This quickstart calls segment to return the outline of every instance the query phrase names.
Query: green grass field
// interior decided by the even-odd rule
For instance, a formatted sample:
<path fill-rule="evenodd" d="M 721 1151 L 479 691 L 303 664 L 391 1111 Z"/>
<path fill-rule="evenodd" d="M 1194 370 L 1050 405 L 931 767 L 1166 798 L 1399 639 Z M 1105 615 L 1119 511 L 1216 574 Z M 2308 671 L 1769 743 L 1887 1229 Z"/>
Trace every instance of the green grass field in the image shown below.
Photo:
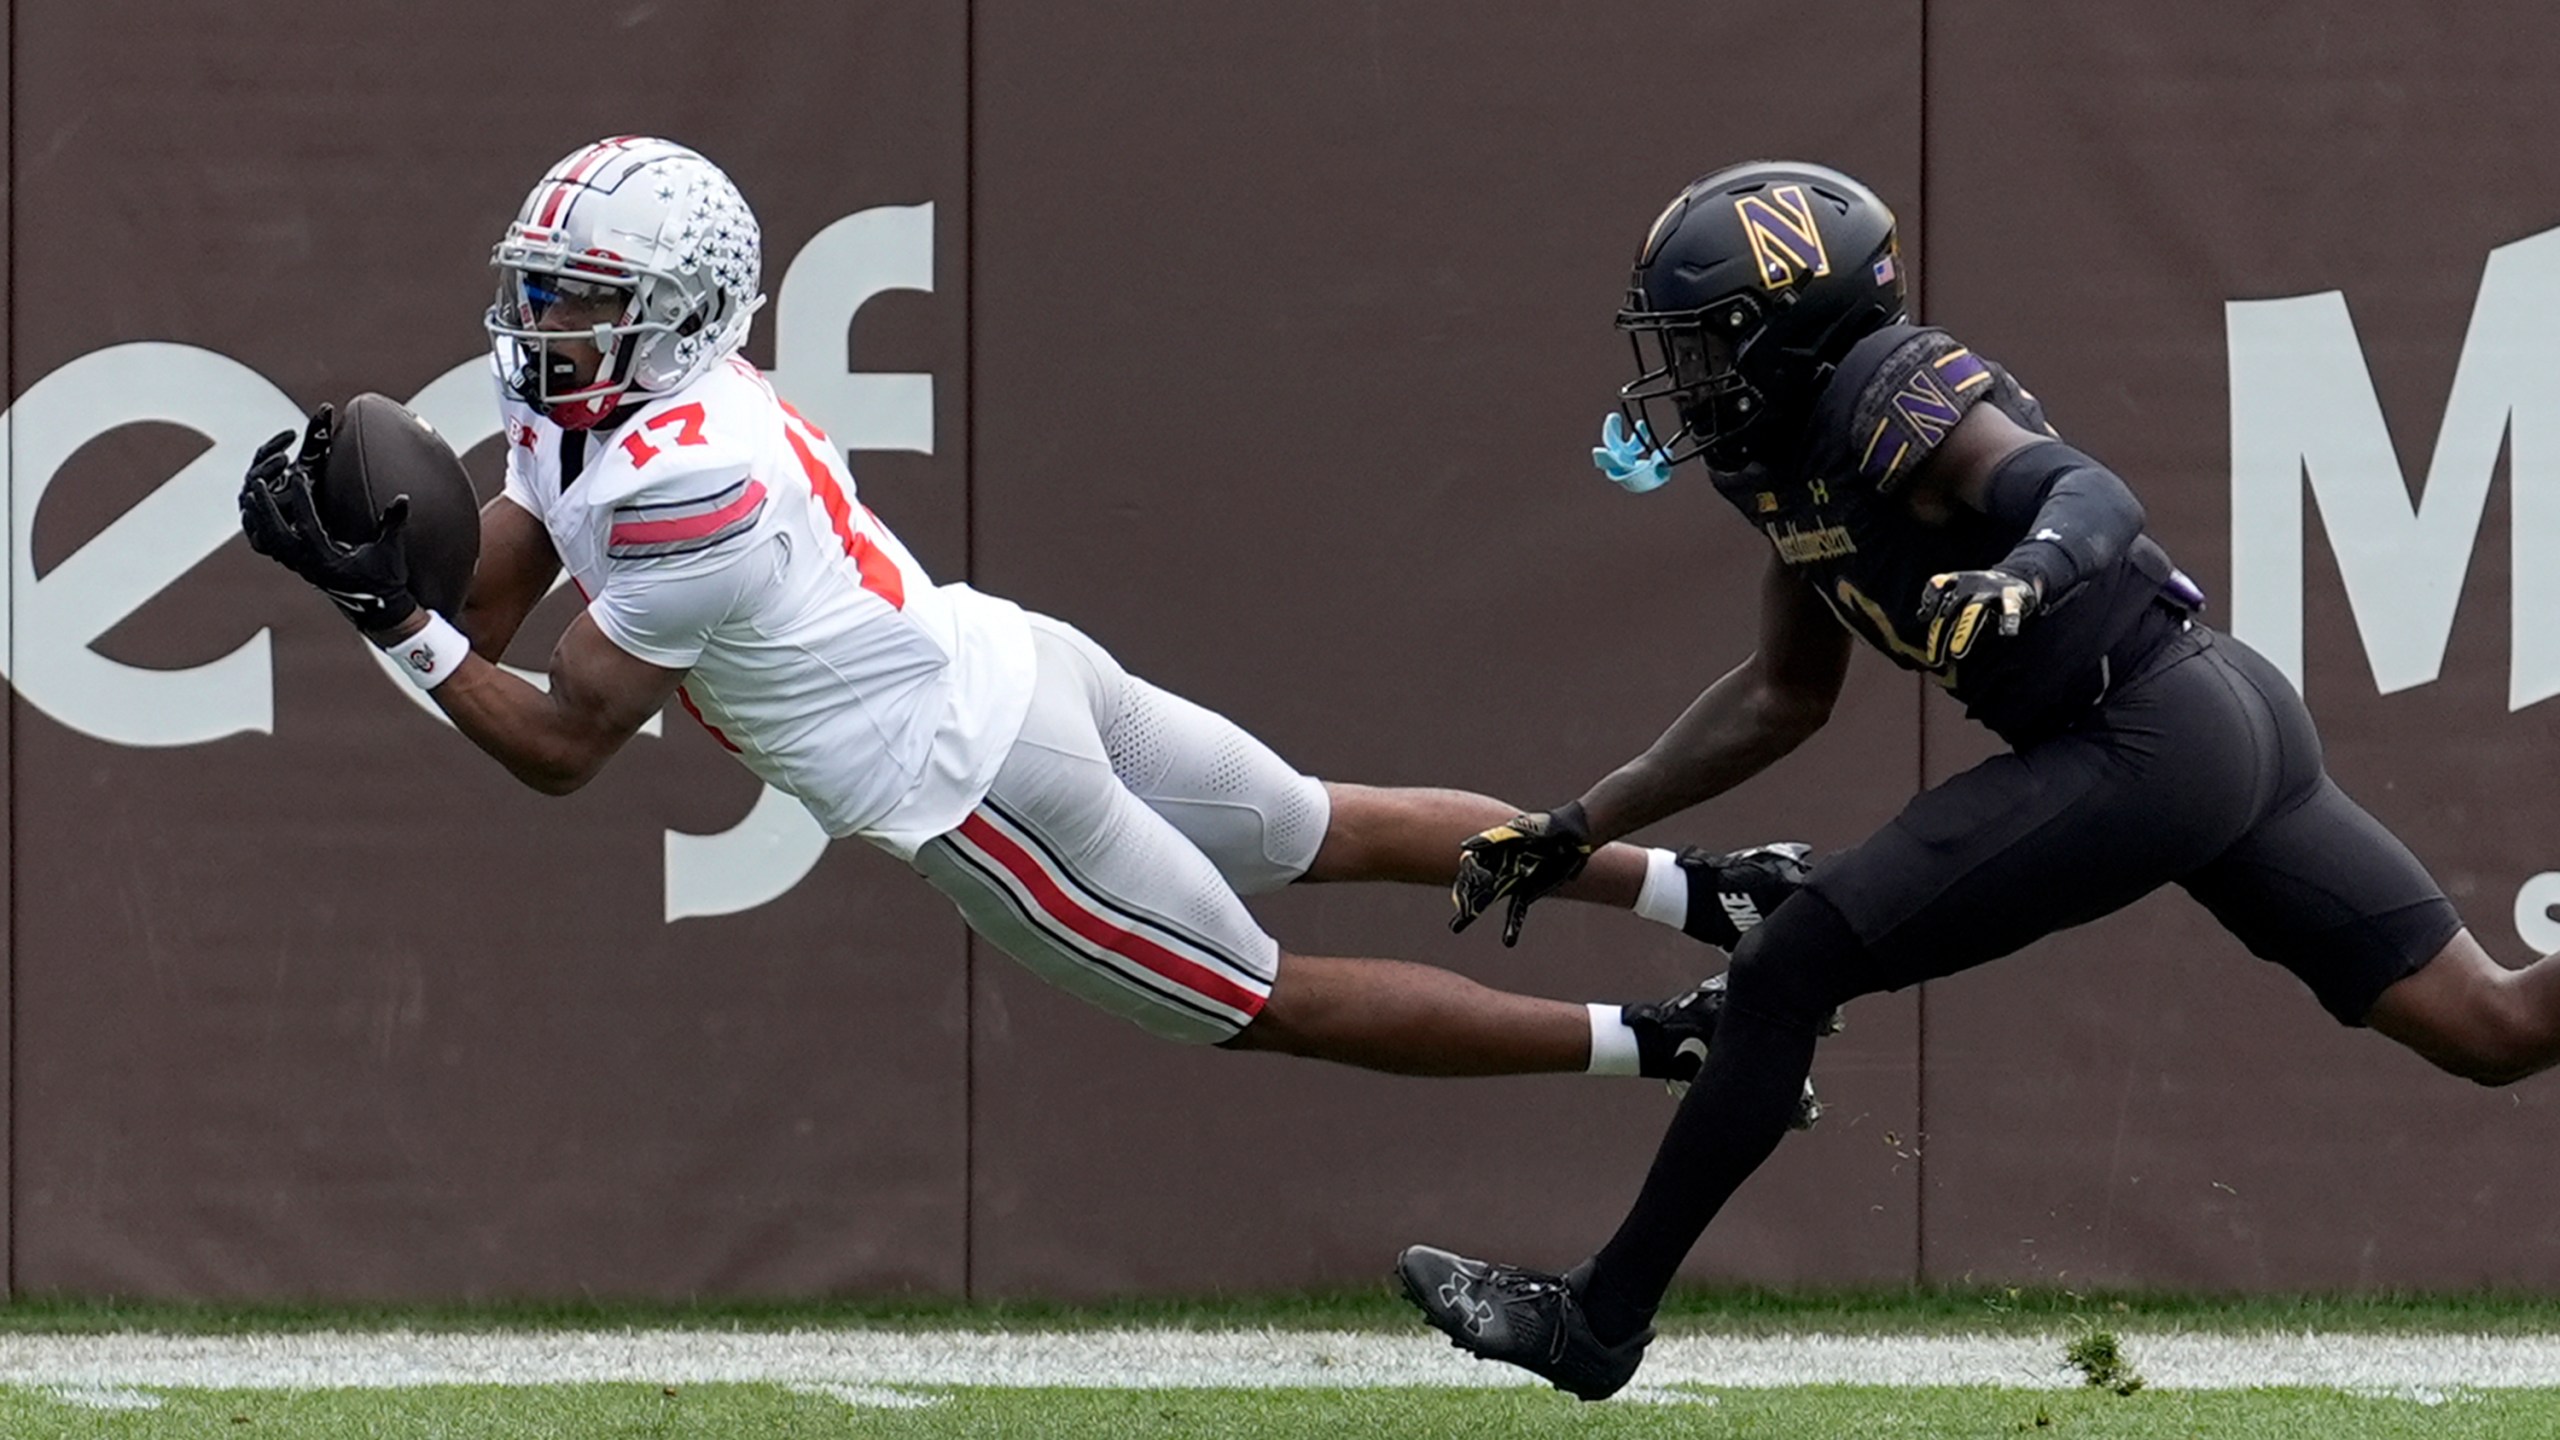
<path fill-rule="evenodd" d="M 1694 1436 L 1721 1437 L 2048 1436 L 2237 1440 L 2560 1436 L 2560 1301 L 2524 1296 L 2204 1299 L 1953 1289 L 1945 1292 L 1824 1294 L 1685 1293 L 1663 1317 L 1664 1339 L 1628 1396 L 1588 1406 L 1457 1358 L 1386 1293 L 1090 1306 L 889 1303 L 687 1307 L 602 1305 L 450 1309 L 212 1308 L 31 1301 L 0 1308 L 0 1436 L 706 1437 L 753 1436 L 1323 1437 Z M 1907 1384 L 1841 1378 L 1869 1362 L 1901 1364 Z M 1716 1384 L 1696 1378 L 1747 1357 L 1751 1378 Z M 2120 1338 L 2126 1369 L 2108 1371 L 2106 1350 Z M 1940 1355 L 1962 1384 L 1926 1373 Z"/>

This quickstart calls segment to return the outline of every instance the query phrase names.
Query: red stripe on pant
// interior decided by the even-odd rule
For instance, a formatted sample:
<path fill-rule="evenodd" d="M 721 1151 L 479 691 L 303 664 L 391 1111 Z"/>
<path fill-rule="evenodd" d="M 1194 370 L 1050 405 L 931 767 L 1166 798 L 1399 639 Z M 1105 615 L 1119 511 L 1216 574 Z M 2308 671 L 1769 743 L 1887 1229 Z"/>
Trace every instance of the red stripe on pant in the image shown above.
<path fill-rule="evenodd" d="M 960 826 L 960 834 L 993 858 L 1022 884 L 1045 913 L 1079 936 L 1205 998 L 1250 1017 L 1258 1014 L 1267 997 L 1243 988 L 1203 966 L 1094 913 L 1068 894 L 1021 845 L 974 812 Z"/>

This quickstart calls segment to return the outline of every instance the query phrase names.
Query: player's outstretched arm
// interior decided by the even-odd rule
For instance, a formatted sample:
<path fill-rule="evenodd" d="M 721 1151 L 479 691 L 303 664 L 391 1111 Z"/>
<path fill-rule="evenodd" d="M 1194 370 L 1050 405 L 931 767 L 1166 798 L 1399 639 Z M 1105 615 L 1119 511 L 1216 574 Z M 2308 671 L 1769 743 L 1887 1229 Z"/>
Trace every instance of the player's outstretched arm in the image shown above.
<path fill-rule="evenodd" d="M 564 634 L 552 657 L 547 693 L 507 672 L 475 650 L 428 693 L 462 733 L 528 786 L 549 795 L 567 795 L 584 785 L 672 695 L 687 672 L 654 665 L 635 657 L 606 638 L 589 616 L 581 614 Z"/>
<path fill-rule="evenodd" d="M 501 658 L 533 608 L 548 592 L 560 570 L 559 557 L 541 520 L 502 493 L 480 510 L 480 554 L 462 614 L 456 618 L 474 653 L 493 662 Z"/>
<path fill-rule="evenodd" d="M 385 649 L 424 686 L 461 731 L 529 786 L 555 795 L 577 790 L 673 694 L 686 672 L 646 662 L 605 637 L 589 614 L 574 621 L 554 652 L 548 693 L 505 672 L 447 621 L 421 606 L 409 585 L 403 532 L 409 507 L 405 494 L 383 508 L 374 537 L 353 543 L 331 535 L 319 518 L 312 477 L 324 469 L 332 431 L 332 411 L 325 405 L 312 415 L 297 456 L 291 431 L 274 436 L 255 454 L 238 500 L 243 529 L 251 546 L 318 589 L 369 640 Z M 512 515 L 533 520 L 511 501 L 492 502 L 502 519 L 488 611 L 505 620 L 498 650 L 549 584 L 559 562 L 546 537 L 508 532 Z M 697 584 L 660 607 L 677 629 L 726 612 L 728 590 Z M 477 575 L 470 605 L 481 604 Z"/>
<path fill-rule="evenodd" d="M 1740 783 L 1786 754 L 1827 721 L 1845 676 L 1851 638 L 1814 593 L 1773 559 L 1763 584 L 1759 644 L 1751 658 L 1712 684 L 1644 754 L 1624 764 L 1572 804 L 1515 817 L 1464 841 L 1452 890 L 1452 930 L 1464 930 L 1500 900 L 1510 901 L 1502 932 L 1505 945 L 1516 943 L 1528 906 L 1576 878 L 1602 844 L 1694 805 Z"/>
<path fill-rule="evenodd" d="M 1599 782 L 1579 800 L 1592 843 L 1615 839 L 1733 788 L 1794 749 L 1827 722 L 1844 680 L 1853 639 L 1813 591 L 1773 558 L 1762 580 L 1758 646 L 1747 660 L 1709 686 L 1649 748 Z"/>

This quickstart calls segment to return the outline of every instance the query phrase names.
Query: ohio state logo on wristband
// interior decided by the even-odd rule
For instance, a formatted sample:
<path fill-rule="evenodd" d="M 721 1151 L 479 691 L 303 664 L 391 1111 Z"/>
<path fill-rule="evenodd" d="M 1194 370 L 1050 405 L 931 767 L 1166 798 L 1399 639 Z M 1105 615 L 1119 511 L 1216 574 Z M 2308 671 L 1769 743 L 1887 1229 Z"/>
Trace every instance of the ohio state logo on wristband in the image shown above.
<path fill-rule="evenodd" d="M 386 648 L 397 654 L 404 674 L 423 689 L 430 691 L 457 671 L 470 652 L 468 640 L 443 616 L 431 610 L 426 612 L 426 624 L 414 634 Z"/>

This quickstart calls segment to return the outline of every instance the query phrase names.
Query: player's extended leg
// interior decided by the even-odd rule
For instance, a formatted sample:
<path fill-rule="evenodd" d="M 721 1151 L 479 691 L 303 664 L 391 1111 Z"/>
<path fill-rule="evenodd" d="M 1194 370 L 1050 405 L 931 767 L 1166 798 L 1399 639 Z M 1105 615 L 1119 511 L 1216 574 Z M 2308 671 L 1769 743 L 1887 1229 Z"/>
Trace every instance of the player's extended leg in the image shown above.
<path fill-rule="evenodd" d="M 1050 983 L 1166 1038 L 1319 1058 L 1395 1073 L 1453 1076 L 1594 1070 L 1599 1031 L 1626 1031 L 1619 1006 L 1581 1004 L 1496 991 L 1447 970 L 1384 960 L 1282 954 L 1198 847 L 1112 778 L 1098 748 L 1079 754 L 1035 719 L 987 800 L 960 828 L 923 846 L 915 867 L 954 901 L 973 929 Z M 1683 1034 L 1658 1034 L 1650 1073 L 1665 1074 Z M 1622 1073 L 1648 1070 L 1631 1035 Z"/>
<path fill-rule="evenodd" d="M 1214 711 L 1126 672 L 1100 644 L 1053 617 L 1034 616 L 1034 628 L 1079 676 L 1118 779 L 1205 852 L 1239 895 L 1263 894 L 1299 881 L 1400 881 L 1446 887 L 1454 877 L 1461 841 L 1519 813 L 1516 806 L 1482 794 L 1423 787 L 1377 787 L 1319 781 L 1298 771 L 1241 726 Z M 1601 847 L 1561 895 L 1634 911 L 1723 949 L 1800 884 L 1802 867 L 1792 855 L 1731 856 L 1614 844 Z"/>
<path fill-rule="evenodd" d="M 2291 683 L 2264 658 L 2230 637 L 2216 637 L 2227 671 L 2261 697 L 2287 763 L 2285 794 L 2265 818 L 2217 859 L 2181 883 L 2255 954 L 2292 970 L 2341 1024 L 2369 1025 L 2452 1073 L 2486 1084 L 2509 1083 L 2560 1061 L 2560 964 L 2545 960 L 2515 971 L 2499 966 L 2464 928 L 2451 902 L 2409 849 L 2325 775 L 2317 731 Z"/>
<path fill-rule="evenodd" d="M 1528 1367 L 1587 1399 L 1610 1393 L 1634 1373 L 1656 1304 L 1707 1224 L 1784 1135 L 1785 1105 L 1807 1071 L 1820 1019 L 1845 999 L 1945 975 L 2015 951 L 2037 937 L 2105 914 L 2223 854 L 2259 820 L 2278 793 L 2255 710 L 2195 639 L 2119 685 L 2097 723 L 1985 763 L 1921 795 L 1871 840 L 1822 862 L 1806 891 L 1782 905 L 1737 948 L 1727 1007 L 1694 1087 L 1674 1117 L 1635 1204 L 1613 1238 L 1583 1267 L 1561 1278 L 1415 1246 L 1398 1263 L 1409 1296 L 1463 1348 Z"/>
<path fill-rule="evenodd" d="M 2459 932 L 2421 969 L 2389 986 L 2368 1014 L 2366 1023 L 2451 1073 L 2489 1087 L 2514 1083 L 2560 1064 L 2560 956 L 2546 956 L 2518 969 L 2507 969 L 2490 956 L 2466 929 Z"/>
<path fill-rule="evenodd" d="M 1225 866 L 1119 776 L 1132 754 L 1106 748 L 1101 730 L 1115 667 L 1084 637 L 1043 617 L 1033 625 L 1039 665 L 1030 713 L 988 797 L 960 826 L 920 847 L 913 864 L 954 902 L 974 929 L 1050 982 L 1167 1038 L 1293 1053 L 1405 1073 L 1471 1075 L 1588 1069 L 1669 1076 L 1682 1039 L 1697 1038 L 1706 1016 L 1676 1015 L 1653 1027 L 1650 1047 L 1615 1005 L 1589 1005 L 1501 993 L 1445 971 L 1393 962 L 1282 955 L 1241 903 L 1229 869 L 1265 878 L 1301 870 L 1321 831 L 1325 796 L 1315 781 L 1267 782 L 1267 752 L 1228 726 L 1201 765 L 1210 775 L 1190 802 L 1192 825 L 1231 853 Z M 1136 757 L 1180 737 L 1138 735 L 1128 742 Z"/>
<path fill-rule="evenodd" d="M 1495 990 L 1449 970 L 1406 961 L 1284 954 L 1276 985 L 1259 1015 L 1226 1044 L 1233 1049 L 1283 1053 L 1407 1075 L 1458 1076 L 1584 1071 L 1590 1064 L 1594 1029 L 1589 1007 Z"/>

